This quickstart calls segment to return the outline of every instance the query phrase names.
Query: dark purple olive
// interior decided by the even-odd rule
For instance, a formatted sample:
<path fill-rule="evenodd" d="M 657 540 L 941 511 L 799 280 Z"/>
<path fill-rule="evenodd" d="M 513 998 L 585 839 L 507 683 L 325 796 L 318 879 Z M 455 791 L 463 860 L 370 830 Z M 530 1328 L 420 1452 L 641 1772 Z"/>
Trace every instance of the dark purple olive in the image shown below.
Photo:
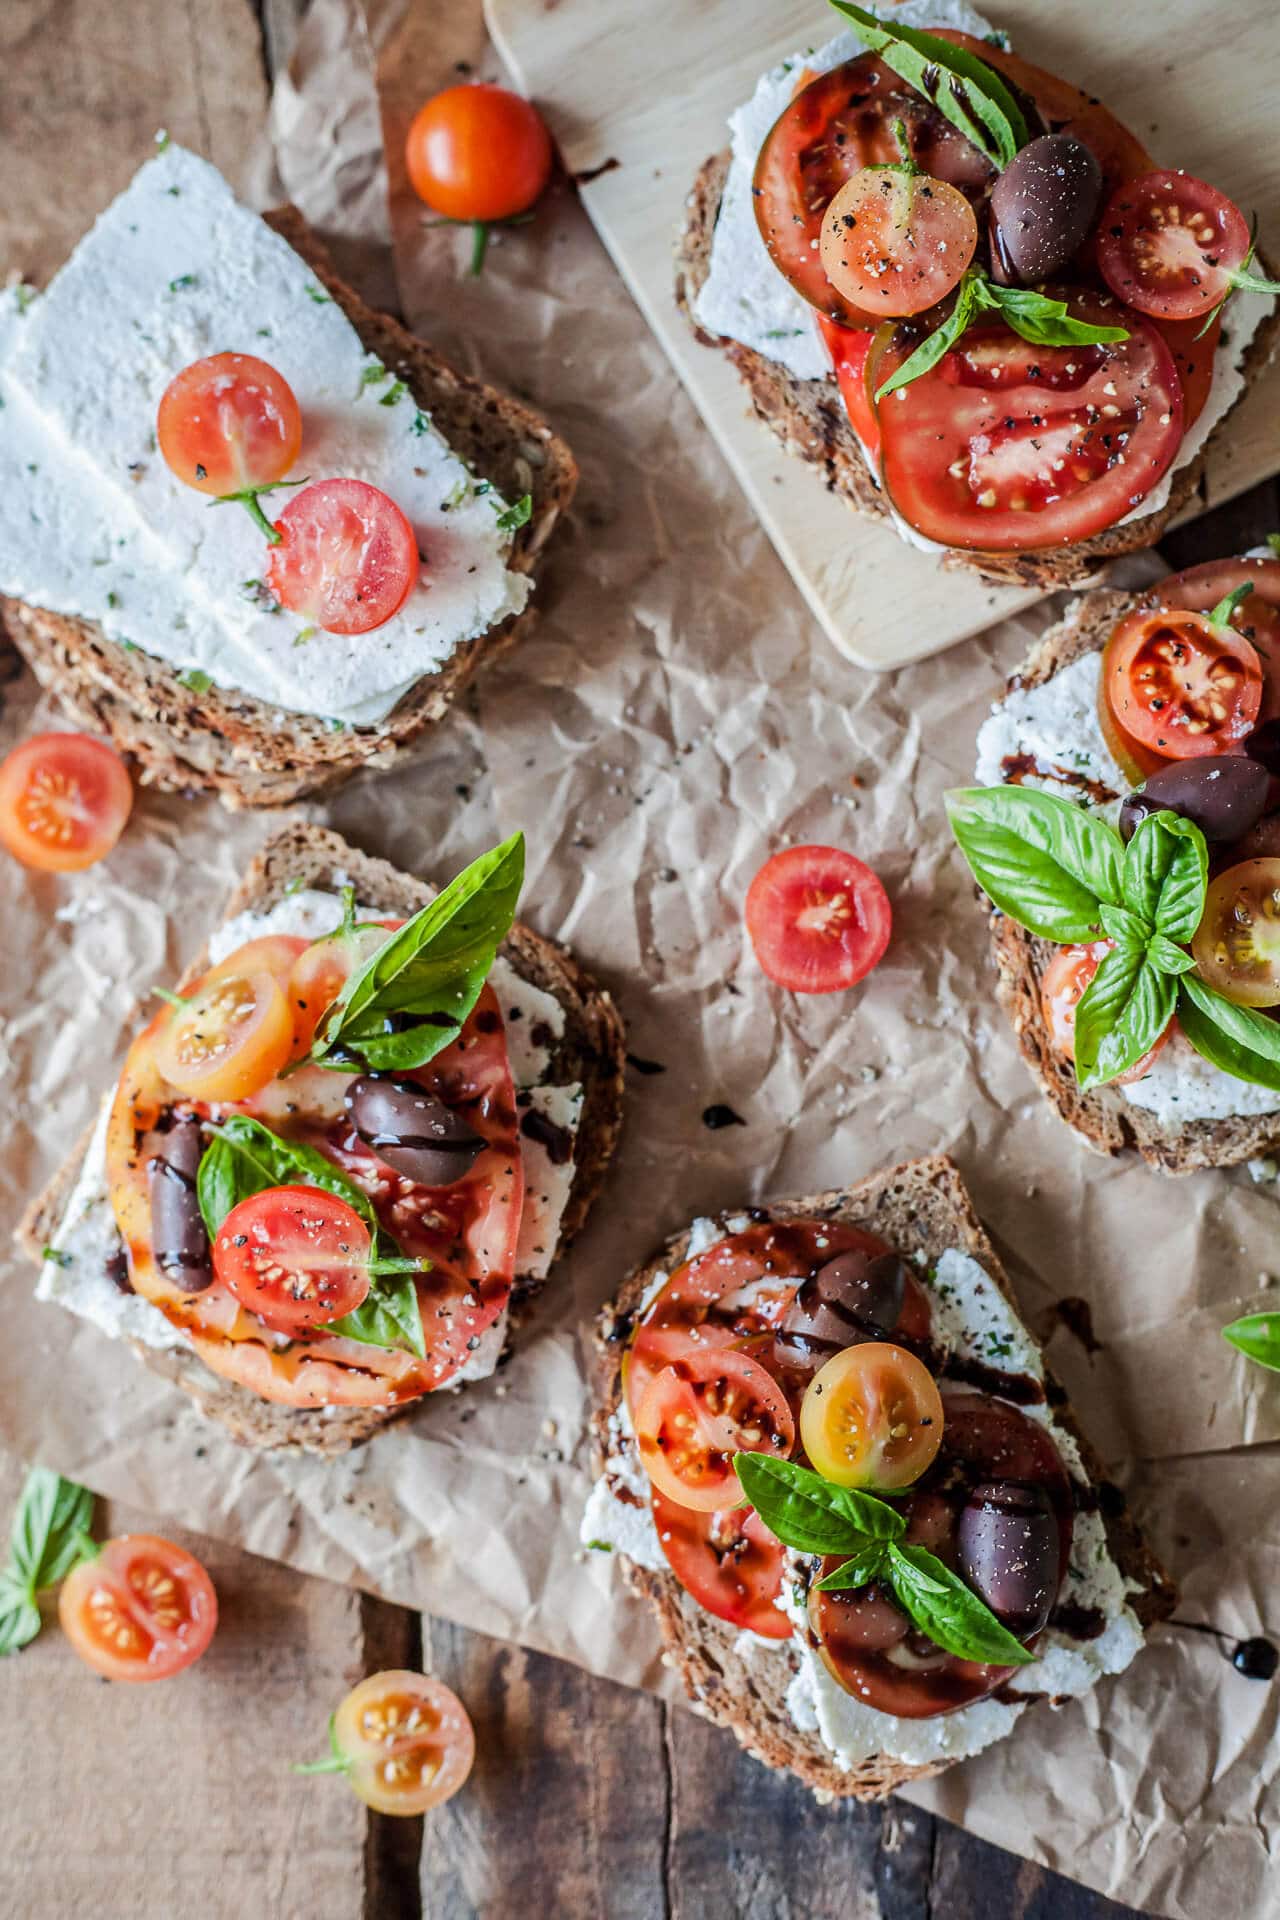
<path fill-rule="evenodd" d="M 1004 284 L 1032 286 L 1052 277 L 1066 267 L 1086 239 L 1096 215 L 1102 187 L 1101 169 L 1091 150 L 1068 134 L 1049 134 L 1033 140 L 1019 152 L 997 180 L 990 201 L 991 248 L 994 277 Z"/>
<path fill-rule="evenodd" d="M 392 1169 L 418 1184 L 433 1187 L 447 1186 L 465 1176 L 486 1145 L 456 1113 L 435 1096 L 410 1080 L 364 1075 L 355 1080 L 347 1090 L 344 1102 L 358 1136 Z"/>
<path fill-rule="evenodd" d="M 803 1282 L 775 1334 L 774 1351 L 778 1364 L 807 1373 L 815 1372 L 834 1354 L 864 1339 L 881 1337 L 893 1331 L 901 1315 L 907 1271 L 899 1255 L 888 1253 L 874 1257 L 855 1249 L 836 1256 Z"/>
<path fill-rule="evenodd" d="M 1056 1517 L 1044 1489 L 1012 1481 L 993 1481 L 973 1488 L 959 1517 L 957 1533 L 958 1568 L 962 1576 L 1017 1638 L 1026 1640 L 1045 1626 L 1057 1595 L 1060 1566 L 1060 1535 Z"/>
<path fill-rule="evenodd" d="M 1126 798 L 1121 810 L 1120 831 L 1127 842 L 1143 818 L 1160 809 L 1173 811 L 1196 823 L 1209 841 L 1232 843 L 1248 832 L 1263 815 L 1271 779 L 1263 765 L 1246 756 L 1210 756 L 1171 763 L 1151 775 L 1140 789 Z"/>
<path fill-rule="evenodd" d="M 200 1123 L 191 1116 L 177 1118 L 164 1138 L 163 1150 L 148 1161 L 152 1246 L 155 1258 L 166 1279 L 183 1292 L 197 1294 L 212 1284 L 213 1276 L 208 1238 L 197 1196 L 197 1177 L 204 1147 Z"/>

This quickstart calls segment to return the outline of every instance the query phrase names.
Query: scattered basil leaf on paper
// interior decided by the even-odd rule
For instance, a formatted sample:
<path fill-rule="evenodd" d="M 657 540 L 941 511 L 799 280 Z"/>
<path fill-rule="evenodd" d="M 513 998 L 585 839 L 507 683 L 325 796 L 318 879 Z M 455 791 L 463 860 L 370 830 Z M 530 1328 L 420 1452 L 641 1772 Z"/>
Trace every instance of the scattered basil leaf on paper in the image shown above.
<path fill-rule="evenodd" d="M 927 32 L 883 20 L 847 0 L 829 0 L 835 11 L 847 21 L 860 41 L 929 102 L 999 169 L 1006 167 L 1029 138 L 1026 122 L 1014 94 L 996 70 L 967 50 Z"/>
<path fill-rule="evenodd" d="M 1280 1091 L 1280 1024 L 1254 1009 L 1238 1006 L 1224 998 L 1193 973 L 1187 971 L 1180 980 L 1177 1004 L 1178 1023 L 1187 1041 L 1208 1061 L 1234 1077 Z"/>
<path fill-rule="evenodd" d="M 318 1150 L 298 1142 L 286 1141 L 250 1115 L 232 1114 L 216 1131 L 202 1158 L 197 1179 L 197 1199 L 211 1242 L 234 1205 L 254 1194 L 290 1184 L 310 1184 L 334 1194 L 352 1206 L 371 1231 L 373 1263 L 393 1265 L 397 1248 L 382 1230 L 368 1197 Z M 405 1349 L 424 1358 L 425 1346 L 417 1288 L 411 1273 L 426 1270 L 414 1261 L 407 1272 L 372 1272 L 369 1295 L 354 1312 L 325 1324 L 326 1331 L 380 1348 Z"/>
<path fill-rule="evenodd" d="M 1003 913 L 1035 935 L 1060 944 L 1086 942 L 1098 937 L 1101 904 L 1124 905 L 1121 876 L 1123 848 L 1118 834 L 1074 804 L 1031 788 L 1003 786 L 951 790 L 944 798 L 953 833 L 977 883 Z"/>
<path fill-rule="evenodd" d="M 1240 1318 L 1221 1329 L 1223 1338 L 1247 1358 L 1272 1371 L 1280 1371 L 1280 1312 L 1261 1312 Z"/>
<path fill-rule="evenodd" d="M 477 1002 L 500 946 L 513 922 L 524 875 L 524 838 L 519 832 L 471 864 L 385 942 L 345 984 L 340 995 L 321 1022 L 309 1057 L 319 1065 L 336 1070 L 409 1071 L 423 1066 L 453 1040 Z"/>
<path fill-rule="evenodd" d="M 93 1520 L 94 1496 L 84 1488 L 40 1467 L 28 1473 L 12 1523 L 9 1560 L 0 1574 L 0 1655 L 16 1652 L 36 1638 L 42 1628 L 37 1595 L 60 1582 L 89 1550 L 89 1531 Z"/>

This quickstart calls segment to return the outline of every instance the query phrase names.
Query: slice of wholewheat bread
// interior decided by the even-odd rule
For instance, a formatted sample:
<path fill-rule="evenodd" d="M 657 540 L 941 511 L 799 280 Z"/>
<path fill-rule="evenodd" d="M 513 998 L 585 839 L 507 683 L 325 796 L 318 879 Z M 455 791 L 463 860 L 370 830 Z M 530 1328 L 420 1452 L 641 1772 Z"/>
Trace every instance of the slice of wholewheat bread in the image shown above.
<path fill-rule="evenodd" d="M 708 333 L 696 320 L 693 306 L 709 271 L 713 236 L 731 156 L 727 149 L 705 161 L 689 197 L 676 251 L 676 299 L 699 340 L 726 353 L 747 387 L 754 412 L 790 452 L 817 469 L 825 485 L 859 513 L 887 520 L 888 504 L 868 468 L 834 379 L 802 380 L 776 362 L 734 340 Z M 1151 546 L 1198 491 L 1209 451 L 1225 431 L 1230 412 L 1215 427 L 1201 451 L 1174 475 L 1169 500 L 1161 510 L 1113 527 L 1089 541 L 1037 551 L 987 554 L 951 548 L 937 557 L 944 566 L 975 571 L 994 584 L 1055 588 L 1080 584 L 1095 577 L 1106 560 Z M 1267 363 L 1280 339 L 1280 304 L 1256 331 L 1244 361 L 1245 389 Z"/>
<path fill-rule="evenodd" d="M 951 1761 L 919 1766 L 876 1754 L 843 1772 L 816 1732 L 799 1730 L 787 1710 L 786 1691 L 796 1669 L 788 1649 L 742 1656 L 737 1629 L 703 1611 L 669 1572 L 651 1570 L 619 1554 L 628 1584 L 654 1608 L 671 1662 L 700 1712 L 731 1730 L 748 1752 L 773 1767 L 789 1769 L 822 1795 L 880 1800 L 907 1782 L 941 1772 Z M 974 1210 L 961 1175 L 949 1157 L 939 1155 L 885 1170 L 842 1190 L 778 1201 L 752 1212 L 753 1221 L 764 1217 L 838 1219 L 878 1235 L 908 1259 L 918 1252 L 933 1260 L 952 1247 L 974 1257 L 1016 1307 L 1008 1276 Z M 1147 1547 L 1125 1502 L 1079 1429 L 1058 1383 L 1046 1374 L 1046 1395 L 1055 1417 L 1078 1442 L 1086 1473 L 1099 1498 L 1110 1553 L 1127 1581 L 1136 1586 L 1129 1602 L 1145 1630 L 1169 1617 L 1177 1602 L 1177 1591 Z M 622 1359 L 641 1301 L 658 1274 L 671 1272 L 687 1255 L 689 1232 L 670 1239 L 644 1266 L 632 1272 L 597 1322 L 590 1354 L 596 1400 L 594 1432 L 597 1470 L 602 1470 L 610 1447 L 609 1423 L 622 1401 Z"/>
<path fill-rule="evenodd" d="M 601 1188 L 622 1127 L 625 1039 L 621 1019 L 609 994 L 598 987 L 563 946 L 517 922 L 500 951 L 520 976 L 553 995 L 563 1009 L 566 1024 L 548 1067 L 549 1084 L 582 1083 L 584 1096 L 575 1149 L 575 1172 L 556 1247 L 557 1258 L 582 1227 Z M 435 888 L 356 848 L 334 833 L 300 821 L 282 825 L 265 844 L 228 901 L 226 919 L 248 910 L 265 911 L 299 886 L 333 890 L 350 883 L 360 904 L 393 916 L 411 916 L 430 900 Z M 194 1353 L 177 1349 L 160 1351 L 138 1345 L 134 1349 L 150 1368 L 180 1387 L 238 1440 L 253 1447 L 336 1454 L 368 1439 L 380 1427 L 423 1403 L 385 1409 L 292 1409 L 265 1402 L 249 1391 L 212 1373 Z M 19 1242 L 37 1263 L 56 1232 L 83 1158 L 87 1135 L 29 1211 L 19 1230 Z M 519 1326 L 520 1310 L 544 1284 L 517 1274 L 513 1295 L 513 1325 Z M 178 987 L 185 990 L 209 964 L 204 953 L 187 969 Z"/>
<path fill-rule="evenodd" d="M 1225 1167 L 1280 1151 L 1280 1113 L 1189 1121 L 1170 1129 L 1110 1088 L 1082 1094 L 1071 1062 L 1052 1046 L 1042 1012 L 1039 982 L 1058 948 L 1030 934 L 990 906 L 984 894 L 979 896 L 990 917 L 998 996 L 1010 1019 L 1023 1057 L 1047 1100 L 1093 1150 L 1112 1157 L 1134 1148 L 1150 1166 L 1170 1174 L 1184 1174 L 1211 1167 Z M 1041 638 L 1008 681 L 1006 692 L 1037 687 L 1087 652 L 1101 652 L 1117 622 L 1131 610 L 1154 599 L 1154 595 L 1096 591 L 1081 596 Z"/>
<path fill-rule="evenodd" d="M 60 616 L 12 599 L 0 598 L 0 621 L 43 685 L 54 694 L 78 726 L 106 735 L 134 762 L 140 783 L 169 791 L 213 791 L 231 808 L 280 806 L 336 785 L 367 765 L 390 767 L 425 728 L 440 721 L 478 670 L 514 644 L 535 617 L 530 607 L 458 646 L 441 668 L 424 676 L 382 723 L 338 729 L 319 717 L 285 711 L 229 687 L 192 692 L 167 662 L 142 650 L 130 651 L 107 639 L 96 624 Z M 510 569 L 532 575 L 560 515 L 567 510 L 577 485 L 578 470 L 568 447 L 532 408 L 455 369 L 391 317 L 370 308 L 336 274 L 326 250 L 296 208 L 287 206 L 263 216 L 307 263 L 351 322 L 365 347 L 402 380 L 458 456 L 510 501 L 532 495 L 532 517 L 513 539 Z"/>

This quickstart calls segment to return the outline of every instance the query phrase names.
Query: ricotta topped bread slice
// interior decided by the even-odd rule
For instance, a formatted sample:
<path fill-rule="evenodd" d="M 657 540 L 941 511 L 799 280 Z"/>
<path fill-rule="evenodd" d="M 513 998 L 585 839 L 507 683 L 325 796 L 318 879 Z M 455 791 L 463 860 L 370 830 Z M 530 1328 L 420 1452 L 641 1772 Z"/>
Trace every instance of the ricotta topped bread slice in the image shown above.
<path fill-rule="evenodd" d="M 341 282 L 299 213 L 287 207 L 262 219 L 238 204 L 223 178 L 203 160 L 170 144 L 142 168 L 43 293 L 13 287 L 0 304 L 0 616 L 18 649 L 81 725 L 105 733 L 136 762 L 141 780 L 170 790 L 213 789 L 230 805 L 278 805 L 337 783 L 365 764 L 387 765 L 427 726 L 441 719 L 480 665 L 512 643 L 524 626 L 537 561 L 577 482 L 570 451 L 533 410 L 464 375 Z M 266 541 L 248 517 L 180 484 L 156 450 L 159 396 L 183 366 L 222 350 L 265 358 L 294 388 L 305 426 L 297 477 L 351 476 L 382 488 L 404 511 L 419 541 L 424 571 L 399 614 L 375 631 L 348 637 L 316 630 L 277 604 L 264 584 Z"/>
<path fill-rule="evenodd" d="M 670 1658 L 697 1708 L 768 1765 L 789 1769 L 822 1796 L 881 1799 L 912 1779 L 927 1777 L 1005 1736 L 1038 1700 L 1060 1705 L 1128 1666 L 1149 1630 L 1172 1613 L 1177 1593 L 1146 1546 L 1122 1496 L 1088 1445 L 1018 1310 L 1009 1281 L 951 1160 L 937 1156 L 887 1170 L 842 1189 L 698 1221 L 630 1275 L 597 1322 L 592 1354 L 596 1401 L 594 1431 L 599 1475 L 581 1527 L 585 1547 L 612 1552 L 628 1585 L 653 1608 Z M 1046 1427 L 1068 1472 L 1074 1516 L 1068 1573 L 1034 1663 L 1018 1669 L 1010 1686 L 957 1711 L 910 1719 L 873 1710 L 844 1690 L 827 1670 L 804 1618 L 803 1594 L 816 1562 L 790 1554 L 778 1603 L 793 1621 L 792 1637 L 777 1640 L 739 1629 L 700 1607 L 672 1573 L 650 1510 L 650 1491 L 624 1395 L 623 1365 L 637 1320 L 683 1262 L 750 1226 L 794 1220 L 846 1224 L 876 1236 L 912 1264 L 930 1298 L 940 1386 L 952 1381 L 1016 1401 L 1023 1414 Z"/>
<path fill-rule="evenodd" d="M 502 1012 L 516 1098 L 525 1195 L 511 1301 L 450 1385 L 464 1385 L 491 1375 L 510 1346 L 510 1336 L 558 1258 L 582 1227 L 602 1184 L 620 1132 L 625 1064 L 623 1029 L 616 1008 L 563 947 L 516 922 L 489 976 Z M 119 1235 L 106 1182 L 103 1125 L 79 1145 L 28 1213 L 18 1239 L 41 1270 L 37 1293 L 127 1341 L 152 1370 L 173 1381 L 237 1439 L 257 1448 L 337 1453 L 366 1440 L 390 1419 L 417 1406 L 300 1408 L 268 1403 L 242 1385 L 214 1375 L 160 1310 L 120 1285 Z M 180 991 L 245 941 L 276 932 L 314 939 L 336 927 L 342 912 L 341 889 L 353 887 L 359 907 L 372 915 L 407 919 L 429 902 L 435 889 L 322 829 L 299 823 L 279 829 L 250 866 L 228 904 L 228 914 L 178 985 Z"/>

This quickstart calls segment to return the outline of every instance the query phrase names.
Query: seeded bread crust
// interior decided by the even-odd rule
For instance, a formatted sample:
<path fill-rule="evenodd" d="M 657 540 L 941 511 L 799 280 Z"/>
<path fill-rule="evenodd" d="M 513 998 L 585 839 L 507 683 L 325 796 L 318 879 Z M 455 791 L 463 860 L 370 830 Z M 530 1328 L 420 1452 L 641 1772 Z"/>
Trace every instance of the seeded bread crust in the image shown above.
<path fill-rule="evenodd" d="M 886 500 L 870 473 L 833 378 L 801 381 L 784 367 L 736 341 L 706 332 L 694 317 L 694 304 L 709 271 L 713 236 L 731 156 L 726 149 L 705 161 L 686 204 L 686 219 L 676 247 L 675 288 L 677 301 L 699 341 L 726 353 L 746 385 L 754 412 L 792 454 L 818 468 L 829 491 L 841 495 L 857 513 L 888 519 Z M 1164 508 L 1071 546 L 1014 554 L 989 554 L 952 549 L 937 556 L 943 566 L 976 572 L 993 584 L 1051 589 L 1083 584 L 1097 576 L 1104 562 L 1151 546 L 1199 490 L 1208 453 L 1226 427 L 1230 412 L 1215 427 L 1202 451 L 1174 476 L 1169 499 Z M 1268 363 L 1280 338 L 1280 305 L 1255 333 L 1244 363 L 1246 386 Z"/>
<path fill-rule="evenodd" d="M 1280 1113 L 1212 1120 L 1191 1120 L 1172 1130 L 1107 1087 L 1085 1095 L 1078 1087 L 1072 1064 L 1052 1046 L 1041 1008 L 1040 980 L 1058 948 L 1018 927 L 979 896 L 990 917 L 992 945 L 997 972 L 997 994 L 1012 1023 L 1021 1054 L 1046 1099 L 1092 1150 L 1109 1157 L 1136 1150 L 1151 1167 L 1171 1176 L 1230 1165 L 1280 1152 Z M 1154 602 L 1154 594 L 1087 593 L 1069 607 L 1063 620 L 1045 633 L 1007 683 L 1006 692 L 1039 686 L 1085 653 L 1101 651 L 1117 622 L 1136 607 Z"/>
<path fill-rule="evenodd" d="M 872 1755 L 845 1773 L 815 1733 L 798 1729 L 787 1711 L 786 1692 L 795 1670 L 795 1657 L 786 1642 L 773 1651 L 754 1647 L 747 1658 L 737 1649 L 738 1631 L 702 1610 L 670 1573 L 648 1569 L 618 1554 L 627 1584 L 654 1608 L 671 1663 L 700 1712 L 731 1730 L 744 1748 L 770 1766 L 791 1770 L 819 1795 L 878 1801 L 912 1780 L 929 1777 L 953 1762 L 911 1766 L 885 1755 Z M 950 1246 L 973 1256 L 1016 1308 L 1008 1277 L 975 1211 L 957 1167 L 941 1155 L 891 1168 L 845 1189 L 772 1203 L 767 1210 L 777 1218 L 838 1219 L 878 1235 L 909 1259 L 917 1251 L 934 1260 Z M 1137 1587 L 1129 1602 L 1145 1630 L 1168 1618 L 1177 1604 L 1177 1591 L 1148 1548 L 1132 1515 L 1075 1421 L 1059 1384 L 1048 1374 L 1045 1388 L 1056 1417 L 1078 1442 L 1085 1470 L 1100 1494 L 1109 1548 L 1119 1568 Z M 639 1304 L 658 1275 L 672 1272 L 688 1255 L 689 1232 L 671 1238 L 649 1262 L 632 1272 L 596 1323 L 590 1357 L 596 1405 L 592 1428 L 597 1472 L 602 1471 L 610 1446 L 610 1422 L 622 1401 L 622 1359 Z"/>
<path fill-rule="evenodd" d="M 107 639 L 97 624 L 64 617 L 0 596 L 0 625 L 78 726 L 109 737 L 133 761 L 140 783 L 171 792 L 214 791 L 231 808 L 282 806 L 337 785 L 365 766 L 391 767 L 424 729 L 440 721 L 480 668 L 506 652 L 529 628 L 535 615 L 529 607 L 455 649 L 443 667 L 421 679 L 387 719 L 376 725 L 335 729 L 322 718 L 282 710 L 231 688 L 188 689 L 168 663 L 142 650 L 130 651 Z M 460 458 L 510 500 L 532 494 L 532 516 L 514 539 L 509 565 L 516 572 L 534 574 L 556 523 L 573 498 L 579 473 L 568 447 L 532 408 L 456 370 L 392 318 L 369 307 L 336 275 L 328 254 L 296 208 L 287 206 L 264 216 L 303 259 L 351 321 L 364 346 L 402 379 Z"/>
<path fill-rule="evenodd" d="M 609 994 L 598 987 L 563 946 L 516 923 L 502 948 L 503 955 L 523 978 L 555 996 L 565 1013 L 565 1035 L 558 1041 L 547 1074 L 554 1084 L 582 1083 L 584 1099 L 576 1146 L 574 1177 L 557 1244 L 557 1258 L 580 1231 L 603 1184 L 622 1126 L 626 1042 L 621 1019 Z M 178 1385 L 242 1444 L 266 1450 L 338 1454 L 366 1440 L 390 1420 L 420 1409 L 423 1402 L 385 1409 L 291 1409 L 268 1402 L 211 1372 L 193 1353 L 180 1349 L 158 1351 L 135 1343 L 135 1351 L 151 1370 Z M 359 851 L 336 834 L 300 821 L 282 825 L 251 864 L 227 905 L 227 920 L 246 910 L 266 911 L 296 885 L 332 889 L 351 883 L 361 903 L 392 915 L 410 916 L 428 902 L 434 890 L 420 880 Z M 84 1156 L 87 1134 L 24 1219 L 18 1241 L 36 1263 L 57 1229 Z M 513 1296 L 512 1330 L 518 1330 L 522 1311 L 546 1283 L 517 1275 Z M 200 955 L 178 984 L 184 990 L 208 967 L 207 955 Z"/>

